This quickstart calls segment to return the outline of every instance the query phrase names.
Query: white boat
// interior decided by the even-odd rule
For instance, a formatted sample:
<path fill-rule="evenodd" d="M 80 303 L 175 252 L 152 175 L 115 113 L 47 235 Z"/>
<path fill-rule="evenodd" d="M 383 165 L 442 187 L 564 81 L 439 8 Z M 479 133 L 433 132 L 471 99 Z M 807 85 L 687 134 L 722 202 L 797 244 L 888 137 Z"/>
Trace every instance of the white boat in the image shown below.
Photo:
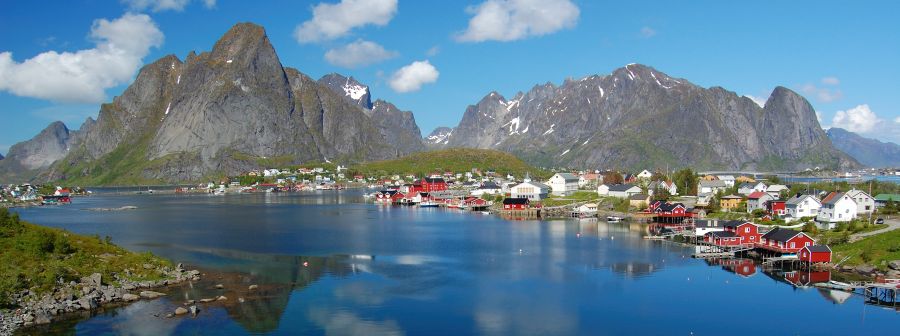
<path fill-rule="evenodd" d="M 434 202 L 429 201 L 419 202 L 419 207 L 438 207 L 438 204 Z"/>
<path fill-rule="evenodd" d="M 622 221 L 622 218 L 618 216 L 608 216 L 607 218 L 607 222 L 617 223 L 618 222 Z"/>

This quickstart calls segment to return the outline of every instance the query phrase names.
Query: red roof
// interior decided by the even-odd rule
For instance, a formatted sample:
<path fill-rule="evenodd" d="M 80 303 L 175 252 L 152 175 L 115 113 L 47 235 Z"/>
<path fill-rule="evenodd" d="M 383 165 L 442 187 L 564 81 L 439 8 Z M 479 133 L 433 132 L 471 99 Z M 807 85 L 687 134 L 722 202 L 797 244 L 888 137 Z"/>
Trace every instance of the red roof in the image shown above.
<path fill-rule="evenodd" d="M 748 199 L 758 199 L 765 195 L 767 195 L 767 193 L 762 191 L 756 191 L 748 195 Z"/>
<path fill-rule="evenodd" d="M 830 192 L 822 201 L 823 204 L 830 201 L 832 199 L 840 193 L 837 192 Z"/>

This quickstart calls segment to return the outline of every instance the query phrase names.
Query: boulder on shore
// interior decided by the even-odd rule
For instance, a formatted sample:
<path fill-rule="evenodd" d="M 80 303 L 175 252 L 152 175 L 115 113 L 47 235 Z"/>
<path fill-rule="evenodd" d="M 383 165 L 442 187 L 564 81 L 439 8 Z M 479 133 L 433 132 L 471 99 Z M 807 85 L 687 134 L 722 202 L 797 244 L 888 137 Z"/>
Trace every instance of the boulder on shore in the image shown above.
<path fill-rule="evenodd" d="M 143 291 L 139 294 L 141 298 L 148 299 L 155 299 L 161 296 L 165 296 L 166 294 L 153 291 Z"/>
<path fill-rule="evenodd" d="M 888 262 L 888 267 L 891 269 L 900 271 L 900 260 L 895 260 Z"/>

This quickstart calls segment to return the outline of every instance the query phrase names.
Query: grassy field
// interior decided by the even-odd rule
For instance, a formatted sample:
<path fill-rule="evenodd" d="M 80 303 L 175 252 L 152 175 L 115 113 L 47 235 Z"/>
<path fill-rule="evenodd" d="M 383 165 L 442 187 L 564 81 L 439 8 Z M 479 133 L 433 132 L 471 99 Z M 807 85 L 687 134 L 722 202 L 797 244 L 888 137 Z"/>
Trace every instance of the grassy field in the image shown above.
<path fill-rule="evenodd" d="M 112 278 L 114 272 L 123 277 L 125 269 L 130 269 L 129 281 L 160 280 L 160 275 L 155 269 L 160 266 L 171 266 L 169 262 L 148 253 L 132 253 L 112 244 L 108 238 L 91 237 L 78 235 L 62 230 L 39 226 L 21 221 L 17 214 L 11 213 L 6 209 L 0 207 L 0 306 L 6 306 L 10 294 L 27 289 L 40 293 L 52 290 L 60 280 L 64 282 L 77 281 L 94 273 L 101 273 L 105 282 Z M 148 269 L 144 267 L 145 263 L 153 266 Z"/>
<path fill-rule="evenodd" d="M 588 201 L 592 201 L 595 203 L 599 202 L 600 198 L 596 192 L 592 191 L 577 191 L 573 195 L 565 196 L 551 196 L 548 198 L 541 201 L 543 205 L 548 207 L 566 205 L 578 202 Z"/>
<path fill-rule="evenodd" d="M 893 260 L 900 260 L 900 230 L 895 230 L 873 236 L 851 243 L 838 244 L 831 247 L 835 255 L 833 259 L 836 262 L 842 260 L 847 256 L 851 257 L 845 264 L 849 265 L 869 264 L 883 270 L 886 269 L 885 262 Z"/>
<path fill-rule="evenodd" d="M 369 176 L 385 176 L 395 174 L 405 175 L 410 174 L 419 176 L 450 171 L 455 173 L 468 172 L 475 168 L 483 172 L 492 171 L 502 176 L 512 174 L 518 177 L 524 176 L 526 172 L 537 180 L 549 177 L 553 174 L 531 166 L 511 154 L 493 150 L 456 148 L 450 149 L 417 153 L 398 159 L 365 163 L 350 167 L 350 174 L 360 173 Z"/>

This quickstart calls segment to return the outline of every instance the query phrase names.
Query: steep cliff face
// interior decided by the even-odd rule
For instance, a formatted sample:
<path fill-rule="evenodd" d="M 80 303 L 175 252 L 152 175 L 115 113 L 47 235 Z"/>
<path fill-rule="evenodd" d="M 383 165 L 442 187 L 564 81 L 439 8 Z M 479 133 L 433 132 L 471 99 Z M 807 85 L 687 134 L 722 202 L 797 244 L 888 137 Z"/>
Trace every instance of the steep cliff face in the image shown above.
<path fill-rule="evenodd" d="M 167 56 L 143 68 L 132 85 L 110 103 L 102 106 L 97 120 L 89 119 L 82 125 L 76 148 L 46 171 L 44 178 L 101 184 L 149 181 L 190 181 L 217 174 L 235 174 L 264 165 L 280 165 L 317 160 L 335 160 L 357 161 L 395 158 L 423 148 L 418 134 L 412 146 L 406 144 L 410 139 L 386 136 L 385 127 L 401 127 L 419 132 L 410 112 L 402 112 L 389 104 L 368 110 L 343 92 L 339 93 L 294 69 L 283 67 L 263 28 L 253 24 L 243 23 L 233 27 L 209 51 L 198 55 L 192 52 L 184 62 L 173 56 Z"/>
<path fill-rule="evenodd" d="M 9 150 L 5 158 L 0 155 L 0 183 L 7 183 L 27 181 L 34 177 L 41 170 L 49 166 L 69 153 L 70 147 L 77 137 L 77 132 L 72 132 L 61 122 L 57 121 L 52 123 L 32 139 L 13 145 Z"/>
<path fill-rule="evenodd" d="M 369 87 L 360 83 L 352 77 L 346 77 L 336 73 L 332 73 L 322 77 L 317 82 L 326 86 L 340 95 L 342 95 L 362 108 L 366 110 L 371 110 L 373 107 Z"/>
<path fill-rule="evenodd" d="M 781 87 L 774 90 L 764 109 L 749 99 L 718 87 L 706 89 L 640 64 L 630 64 L 605 76 L 591 76 L 576 80 L 567 80 L 561 85 L 543 84 L 508 100 L 494 91 L 468 108 L 459 124 L 445 141 L 448 147 L 492 148 L 512 152 L 534 163 L 550 166 L 565 166 L 619 168 L 656 168 L 690 166 L 698 168 L 759 169 L 785 169 L 821 166 L 844 168 L 858 165 L 853 159 L 834 149 L 818 124 L 814 111 L 807 101 L 792 91 Z"/>
<path fill-rule="evenodd" d="M 900 145 L 890 142 L 882 142 L 878 140 L 863 137 L 853 132 L 840 128 L 830 128 L 826 133 L 828 137 L 835 147 L 853 157 L 865 166 L 878 168 L 887 167 L 900 167 Z"/>

